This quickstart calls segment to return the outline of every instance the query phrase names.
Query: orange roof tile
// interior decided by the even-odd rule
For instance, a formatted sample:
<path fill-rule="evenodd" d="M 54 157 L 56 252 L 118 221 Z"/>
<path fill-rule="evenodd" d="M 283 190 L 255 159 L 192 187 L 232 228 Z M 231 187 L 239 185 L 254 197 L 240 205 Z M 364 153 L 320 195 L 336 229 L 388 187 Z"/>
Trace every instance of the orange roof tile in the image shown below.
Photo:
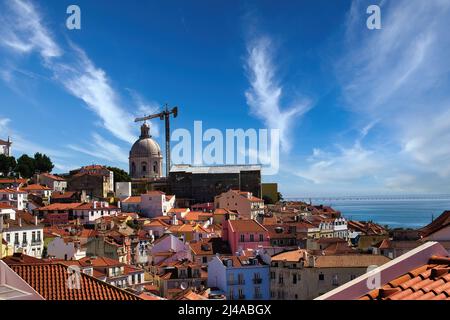
<path fill-rule="evenodd" d="M 47 300 L 140 300 L 141 298 L 121 289 L 106 283 L 95 278 L 87 275 L 82 272 L 79 273 L 79 289 L 75 288 L 70 288 L 67 284 L 70 274 L 67 266 L 57 263 L 50 263 L 46 264 L 32 264 L 10 265 L 15 272 L 38 292 L 42 296 Z"/>
<path fill-rule="evenodd" d="M 131 196 L 127 198 L 122 201 L 124 203 L 140 203 L 141 201 L 141 196 Z"/>
<path fill-rule="evenodd" d="M 262 225 L 256 221 L 255 220 L 247 219 L 243 219 L 241 220 L 227 220 L 230 224 L 232 229 L 236 232 L 268 232 L 268 230 Z"/>
<path fill-rule="evenodd" d="M 429 260 L 427 264 L 413 270 L 391 281 L 378 290 L 373 290 L 360 298 L 360 300 L 450 300 L 450 257 L 432 256 Z"/>

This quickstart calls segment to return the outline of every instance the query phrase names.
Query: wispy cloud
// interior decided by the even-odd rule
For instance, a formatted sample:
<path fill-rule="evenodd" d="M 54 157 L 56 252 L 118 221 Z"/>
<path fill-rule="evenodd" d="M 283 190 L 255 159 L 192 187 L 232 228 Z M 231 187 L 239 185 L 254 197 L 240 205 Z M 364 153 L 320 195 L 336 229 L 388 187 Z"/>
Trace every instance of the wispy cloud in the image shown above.
<path fill-rule="evenodd" d="M 96 159 L 106 160 L 111 163 L 112 162 L 128 163 L 127 152 L 117 145 L 112 143 L 97 133 L 92 133 L 92 142 L 82 146 L 70 144 L 67 147 L 72 150 L 78 152 L 88 155 Z"/>
<path fill-rule="evenodd" d="M 450 21 L 450 2 L 438 0 L 424 1 L 398 1 L 382 2 L 382 29 L 370 31 L 365 28 L 365 9 L 371 3 L 367 1 L 354 1 L 348 16 L 345 53 L 337 62 L 336 72 L 348 108 L 359 121 L 369 123 L 367 127 L 363 128 L 357 141 L 359 147 L 337 151 L 327 160 L 317 160 L 299 174 L 317 182 L 329 181 L 328 177 L 343 178 L 368 179 L 379 178 L 386 189 L 437 192 L 449 191 L 450 173 L 450 83 L 450 39 L 448 35 L 448 21 Z M 385 144 L 372 144 L 363 148 L 360 143 L 375 124 L 378 129 L 379 139 L 390 144 L 390 148 L 385 148 Z"/>
<path fill-rule="evenodd" d="M 22 154 L 27 154 L 33 156 L 37 152 L 43 153 L 49 155 L 53 159 L 66 158 L 70 156 L 65 152 L 55 149 L 51 147 L 48 147 L 43 144 L 37 144 L 32 141 L 33 137 L 25 136 L 19 132 L 15 131 L 11 126 L 12 121 L 8 118 L 0 118 L 0 136 L 2 137 L 11 136 L 13 145 L 12 146 L 13 153 L 19 156 Z"/>
<path fill-rule="evenodd" d="M 304 99 L 301 101 L 294 102 L 290 108 L 283 108 L 281 104 L 282 92 L 282 87 L 276 78 L 276 68 L 273 63 L 272 41 L 267 37 L 260 37 L 250 41 L 248 45 L 248 55 L 246 61 L 246 69 L 251 87 L 245 92 L 245 94 L 251 113 L 264 122 L 268 128 L 275 128 L 280 130 L 281 147 L 283 151 L 288 151 L 291 149 L 290 132 L 296 119 L 308 111 L 311 107 L 311 101 Z"/>
<path fill-rule="evenodd" d="M 51 34 L 43 24 L 42 19 L 34 5 L 27 1 L 17 0 L 12 0 L 6 2 L 10 10 L 11 16 L 6 12 L 1 16 L 2 26 L 0 33 L 2 39 L 1 43 L 5 46 L 15 51 L 26 53 L 35 50 L 39 52 L 43 58 L 54 58 L 62 55 L 62 50 L 52 38 Z"/>
<path fill-rule="evenodd" d="M 348 148 L 338 147 L 338 152 L 326 152 L 320 149 L 314 149 L 312 155 L 308 158 L 309 166 L 305 169 L 296 170 L 297 175 L 310 181 L 317 184 L 332 184 L 339 185 L 343 184 L 354 183 L 358 180 L 376 175 L 383 166 L 383 160 L 376 155 L 373 151 L 365 148 L 358 143 Z"/>
<path fill-rule="evenodd" d="M 60 46 L 43 23 L 38 8 L 28 1 L 22 0 L 13 0 L 6 5 L 9 10 L 5 10 L 1 17 L 3 22 L 0 43 L 17 53 L 27 53 L 38 52 L 43 59 L 43 65 L 52 72 L 54 77 L 69 93 L 85 102 L 88 108 L 94 112 L 101 120 L 101 125 L 116 137 L 129 143 L 134 140 L 132 121 L 132 116 L 120 104 L 119 96 L 113 88 L 106 72 L 93 63 L 82 49 L 73 44 L 69 44 L 69 51 L 63 52 Z M 4 74 L 3 79 L 10 80 L 8 74 Z"/>
<path fill-rule="evenodd" d="M 156 102 L 152 101 L 148 101 L 140 94 L 136 91 L 132 89 L 126 88 L 132 98 L 133 102 L 138 107 L 135 113 L 135 117 L 141 117 L 161 112 L 162 108 L 160 104 Z M 160 132 L 159 119 L 155 120 L 150 120 L 151 126 L 151 135 L 155 137 L 159 137 Z"/>

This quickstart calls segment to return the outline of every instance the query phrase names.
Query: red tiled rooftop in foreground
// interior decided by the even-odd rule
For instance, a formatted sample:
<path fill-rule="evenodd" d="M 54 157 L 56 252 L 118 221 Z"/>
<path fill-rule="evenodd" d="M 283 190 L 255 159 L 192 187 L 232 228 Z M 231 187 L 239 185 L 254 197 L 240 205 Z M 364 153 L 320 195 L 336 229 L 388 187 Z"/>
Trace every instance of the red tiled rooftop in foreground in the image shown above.
<path fill-rule="evenodd" d="M 450 300 L 450 257 L 432 256 L 427 264 L 417 268 L 391 281 L 380 289 L 376 289 L 361 297 L 360 300 Z"/>
<path fill-rule="evenodd" d="M 407 300 L 450 299 L 450 259 L 447 251 L 440 243 L 431 241 L 425 243 L 390 261 L 318 297 L 314 300 Z"/>
<path fill-rule="evenodd" d="M 71 289 L 66 285 L 70 275 L 68 271 L 68 267 L 61 264 L 22 264 L 10 266 L 15 272 L 38 292 L 43 297 L 47 300 L 141 300 L 140 298 L 128 292 L 96 279 L 81 272 L 79 278 L 80 289 L 73 288 Z"/>
<path fill-rule="evenodd" d="M 263 226 L 261 224 L 254 220 L 247 219 L 243 220 L 229 220 L 230 225 L 234 232 L 267 232 L 268 230 Z"/>

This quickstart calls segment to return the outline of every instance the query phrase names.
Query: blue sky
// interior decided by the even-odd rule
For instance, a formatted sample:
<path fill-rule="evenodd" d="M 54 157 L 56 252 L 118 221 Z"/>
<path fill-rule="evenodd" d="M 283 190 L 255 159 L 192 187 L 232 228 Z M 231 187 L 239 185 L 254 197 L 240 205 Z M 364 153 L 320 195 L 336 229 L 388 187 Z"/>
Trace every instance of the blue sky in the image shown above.
<path fill-rule="evenodd" d="M 447 32 L 450 22 L 450 2 L 441 0 L 328 1 L 213 1 L 156 1 L 56 1 L 0 0 L 0 138 L 13 137 L 13 154 L 44 152 L 50 155 L 56 164 L 55 172 L 64 172 L 82 165 L 97 163 L 127 168 L 128 149 L 139 134 L 139 127 L 132 118 L 158 110 L 166 102 L 180 107 L 180 116 L 172 122 L 173 128 L 193 129 L 193 121 L 202 119 L 204 128 L 277 128 L 281 130 L 280 171 L 278 175 L 264 177 L 265 182 L 277 181 L 282 193 L 288 196 L 413 193 L 450 193 L 450 38 Z M 382 30 L 370 30 L 366 28 L 367 6 L 377 4 L 381 6 Z M 77 4 L 81 9 L 81 30 L 68 30 L 65 25 L 67 6 Z M 152 133 L 161 143 L 162 121 L 152 122 Z"/>

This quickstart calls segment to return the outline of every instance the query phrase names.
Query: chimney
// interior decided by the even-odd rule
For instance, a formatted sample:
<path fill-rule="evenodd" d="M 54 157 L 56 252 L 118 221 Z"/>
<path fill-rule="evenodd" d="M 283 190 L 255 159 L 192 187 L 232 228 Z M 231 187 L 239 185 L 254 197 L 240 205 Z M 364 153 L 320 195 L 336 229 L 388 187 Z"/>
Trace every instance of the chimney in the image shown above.
<path fill-rule="evenodd" d="M 96 209 L 97 207 L 97 201 L 94 201 L 93 204 L 93 209 Z"/>
<path fill-rule="evenodd" d="M 34 217 L 34 223 L 37 227 L 38 223 L 38 219 L 37 215 L 35 216 Z"/>
<path fill-rule="evenodd" d="M 315 257 L 312 255 L 308 255 L 308 266 L 311 267 L 315 267 Z"/>
<path fill-rule="evenodd" d="M 20 216 L 18 220 L 19 224 L 19 227 L 22 227 L 22 219 Z"/>

